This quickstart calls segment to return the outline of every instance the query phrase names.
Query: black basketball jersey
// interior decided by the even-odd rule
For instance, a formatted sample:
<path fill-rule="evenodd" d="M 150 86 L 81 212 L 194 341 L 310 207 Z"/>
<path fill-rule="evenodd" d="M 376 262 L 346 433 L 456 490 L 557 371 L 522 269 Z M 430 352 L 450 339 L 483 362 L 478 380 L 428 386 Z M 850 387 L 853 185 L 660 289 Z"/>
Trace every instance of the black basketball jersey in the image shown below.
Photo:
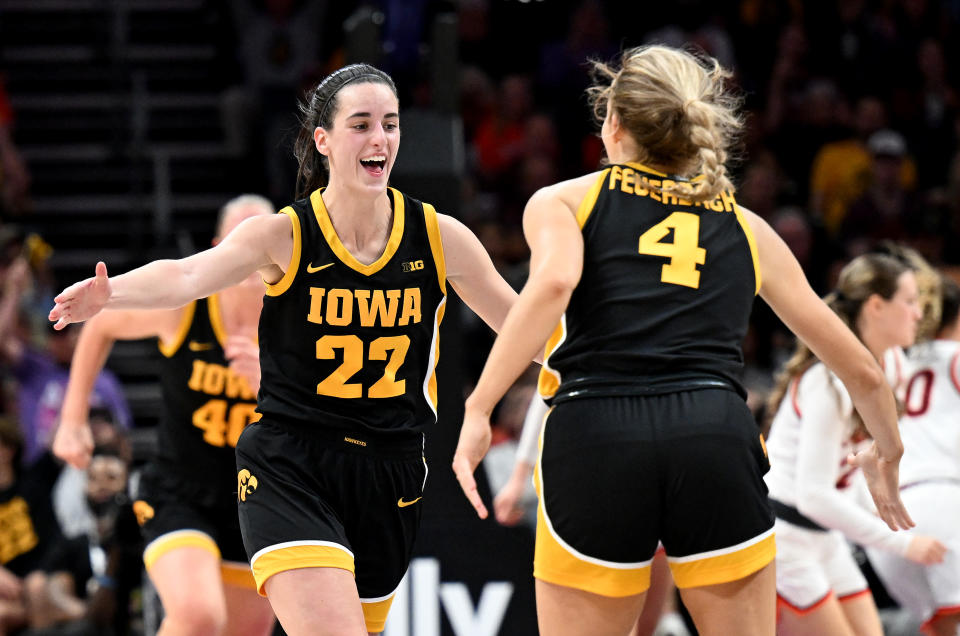
<path fill-rule="evenodd" d="M 740 380 L 743 362 L 741 344 L 747 330 L 753 299 L 761 284 L 754 239 L 731 193 L 724 192 L 714 200 L 696 204 L 649 188 L 672 183 L 668 176 L 632 162 L 604 169 L 581 203 L 577 215 L 584 239 L 584 270 L 562 320 L 547 345 L 547 357 L 540 378 L 540 394 L 547 400 L 593 395 L 650 394 L 699 387 L 728 387 L 745 395 Z"/>
<path fill-rule="evenodd" d="M 290 217 L 293 228 L 294 252 L 284 277 L 267 289 L 260 321 L 260 355 L 262 375 L 258 409 L 262 414 L 346 433 L 410 436 L 436 420 L 437 387 L 435 369 L 438 357 L 439 329 L 445 306 L 445 268 L 436 211 L 390 187 L 389 194 L 393 208 L 393 226 L 384 251 L 376 262 L 364 266 L 344 247 L 334 229 L 321 196 L 322 189 L 280 211 Z"/>
<path fill-rule="evenodd" d="M 179 481 L 196 491 L 201 498 L 207 492 L 212 497 L 229 497 L 236 491 L 236 476 L 234 447 L 245 425 L 260 418 L 256 410 L 256 397 L 245 378 L 235 374 L 229 368 L 222 349 L 226 339 L 217 294 L 194 302 L 186 306 L 177 336 L 171 343 L 159 345 L 164 357 L 161 373 L 161 380 L 164 414 L 158 433 L 157 462 L 160 470 L 170 472 L 165 476 Z M 213 498 L 202 503 L 214 504 Z"/>

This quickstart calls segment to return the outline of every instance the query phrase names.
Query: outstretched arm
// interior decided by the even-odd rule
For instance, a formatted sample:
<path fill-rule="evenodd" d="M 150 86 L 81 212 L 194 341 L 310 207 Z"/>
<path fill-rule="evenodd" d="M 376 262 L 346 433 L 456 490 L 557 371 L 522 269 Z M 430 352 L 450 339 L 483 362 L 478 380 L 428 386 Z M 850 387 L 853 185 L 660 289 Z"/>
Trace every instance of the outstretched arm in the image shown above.
<path fill-rule="evenodd" d="M 583 261 L 583 239 L 572 209 L 557 193 L 554 187 L 537 192 L 528 203 L 524 215 L 524 231 L 531 250 L 530 275 L 515 305 L 510 310 L 491 351 L 475 390 L 467 400 L 463 424 L 453 467 L 462 488 L 482 519 L 487 517 L 487 511 L 478 494 L 473 472 L 489 448 L 490 440 L 489 416 L 497 403 L 529 364 L 530 360 L 540 351 L 558 323 L 581 276 Z"/>
<path fill-rule="evenodd" d="M 743 210 L 756 239 L 763 280 L 760 294 L 783 321 L 843 382 L 874 441 L 870 449 L 850 458 L 851 462 L 862 468 L 879 513 L 891 529 L 906 529 L 914 525 L 900 499 L 898 485 L 898 468 L 903 449 L 899 436 L 895 400 L 877 361 L 846 325 L 812 290 L 799 264 L 788 247 L 765 221 L 748 210 Z"/>
<path fill-rule="evenodd" d="M 503 325 L 510 308 L 517 299 L 517 294 L 496 270 L 490 257 L 479 240 L 470 229 L 457 220 L 446 215 L 437 214 L 442 243 L 448 281 L 463 301 L 489 326 L 498 333 Z"/>
<path fill-rule="evenodd" d="M 253 272 L 259 271 L 267 282 L 275 282 L 280 279 L 290 260 L 293 248 L 291 222 L 287 215 L 249 217 L 215 247 L 179 260 L 158 260 L 114 278 L 108 278 L 105 264 L 97 263 L 96 276 L 70 286 L 54 299 L 56 304 L 48 316 L 58 330 L 71 323 L 87 320 L 102 309 L 172 309 L 242 281 Z"/>
<path fill-rule="evenodd" d="M 69 378 L 60 415 L 60 421 L 52 446 L 55 455 L 77 468 L 86 468 L 94 446 L 88 422 L 89 397 L 115 340 L 120 339 L 131 340 L 157 336 L 168 341 L 173 338 L 182 315 L 182 310 L 160 310 L 142 311 L 102 311 L 83 326 L 72 358 Z"/>

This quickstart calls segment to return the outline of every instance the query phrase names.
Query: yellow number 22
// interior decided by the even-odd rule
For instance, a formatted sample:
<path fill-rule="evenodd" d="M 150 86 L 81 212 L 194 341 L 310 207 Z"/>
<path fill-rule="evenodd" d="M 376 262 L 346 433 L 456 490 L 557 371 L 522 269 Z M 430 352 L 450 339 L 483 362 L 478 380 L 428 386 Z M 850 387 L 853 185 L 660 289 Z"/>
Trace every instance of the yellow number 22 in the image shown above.
<path fill-rule="evenodd" d="M 336 358 L 336 349 L 343 350 L 343 363 L 317 386 L 317 394 L 340 398 L 355 399 L 363 396 L 363 387 L 360 383 L 348 381 L 364 367 L 364 341 L 355 335 L 325 335 L 316 341 L 316 358 L 324 360 L 332 360 Z M 406 390 L 405 379 L 396 380 L 397 373 L 404 361 L 411 342 L 407 335 L 376 338 L 370 344 L 367 359 L 373 361 L 387 360 L 382 377 L 367 390 L 367 398 L 389 398 L 403 395 Z"/>
<path fill-rule="evenodd" d="M 696 266 L 705 264 L 706 250 L 698 245 L 700 220 L 698 215 L 686 212 L 674 212 L 665 219 L 642 234 L 639 239 L 639 253 L 669 258 L 670 262 L 662 266 L 661 277 L 662 282 L 695 288 L 699 287 L 700 273 Z M 669 234 L 671 228 L 674 232 L 672 243 L 660 242 Z"/>

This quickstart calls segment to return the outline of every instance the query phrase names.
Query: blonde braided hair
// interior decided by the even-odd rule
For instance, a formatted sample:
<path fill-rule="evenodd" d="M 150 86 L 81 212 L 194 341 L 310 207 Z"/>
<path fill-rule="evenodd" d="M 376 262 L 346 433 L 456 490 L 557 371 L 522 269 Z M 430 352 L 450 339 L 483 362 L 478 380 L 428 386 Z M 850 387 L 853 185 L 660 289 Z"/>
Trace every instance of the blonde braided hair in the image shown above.
<path fill-rule="evenodd" d="M 623 53 L 619 70 L 599 61 L 593 61 L 595 85 L 587 90 L 594 116 L 602 123 L 609 103 L 639 148 L 638 162 L 671 167 L 678 176 L 695 179 L 669 183 L 663 187 L 653 189 L 685 199 L 700 202 L 712 200 L 722 192 L 735 190 L 725 168 L 731 149 L 742 130 L 743 122 L 738 112 L 740 99 L 728 90 L 725 82 L 732 74 L 711 57 L 661 45 L 652 45 L 627 50 Z"/>

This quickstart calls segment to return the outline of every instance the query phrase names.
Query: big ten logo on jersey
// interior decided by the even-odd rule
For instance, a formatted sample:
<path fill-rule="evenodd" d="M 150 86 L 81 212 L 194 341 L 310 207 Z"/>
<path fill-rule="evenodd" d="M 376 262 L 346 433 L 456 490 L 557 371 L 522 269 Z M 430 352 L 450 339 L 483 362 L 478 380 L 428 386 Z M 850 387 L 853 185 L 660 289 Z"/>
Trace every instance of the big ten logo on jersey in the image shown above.
<path fill-rule="evenodd" d="M 416 260 L 412 261 L 408 261 L 402 262 L 401 266 L 402 272 L 411 272 L 416 271 L 423 270 L 425 265 L 423 260 Z"/>
<path fill-rule="evenodd" d="M 395 595 L 382 636 L 441 636 L 441 605 L 455 636 L 495 636 L 499 633 L 514 590 L 512 583 L 505 581 L 492 581 L 484 584 L 478 603 L 475 607 L 465 582 L 440 582 L 440 561 L 435 558 L 418 558 L 413 560 Z"/>
<path fill-rule="evenodd" d="M 187 385 L 191 390 L 209 395 L 223 397 L 209 400 L 192 414 L 192 424 L 203 431 L 203 438 L 206 443 L 218 447 L 226 446 L 235 447 L 240 435 L 247 424 L 260 419 L 260 414 L 255 412 L 255 396 L 245 378 L 236 374 L 225 366 L 194 359 L 191 376 Z M 229 405 L 227 400 L 245 400 Z"/>
<path fill-rule="evenodd" d="M 38 539 L 29 512 L 29 506 L 23 498 L 17 496 L 0 505 L 0 563 L 5 564 L 20 555 L 30 551 L 37 545 Z"/>

